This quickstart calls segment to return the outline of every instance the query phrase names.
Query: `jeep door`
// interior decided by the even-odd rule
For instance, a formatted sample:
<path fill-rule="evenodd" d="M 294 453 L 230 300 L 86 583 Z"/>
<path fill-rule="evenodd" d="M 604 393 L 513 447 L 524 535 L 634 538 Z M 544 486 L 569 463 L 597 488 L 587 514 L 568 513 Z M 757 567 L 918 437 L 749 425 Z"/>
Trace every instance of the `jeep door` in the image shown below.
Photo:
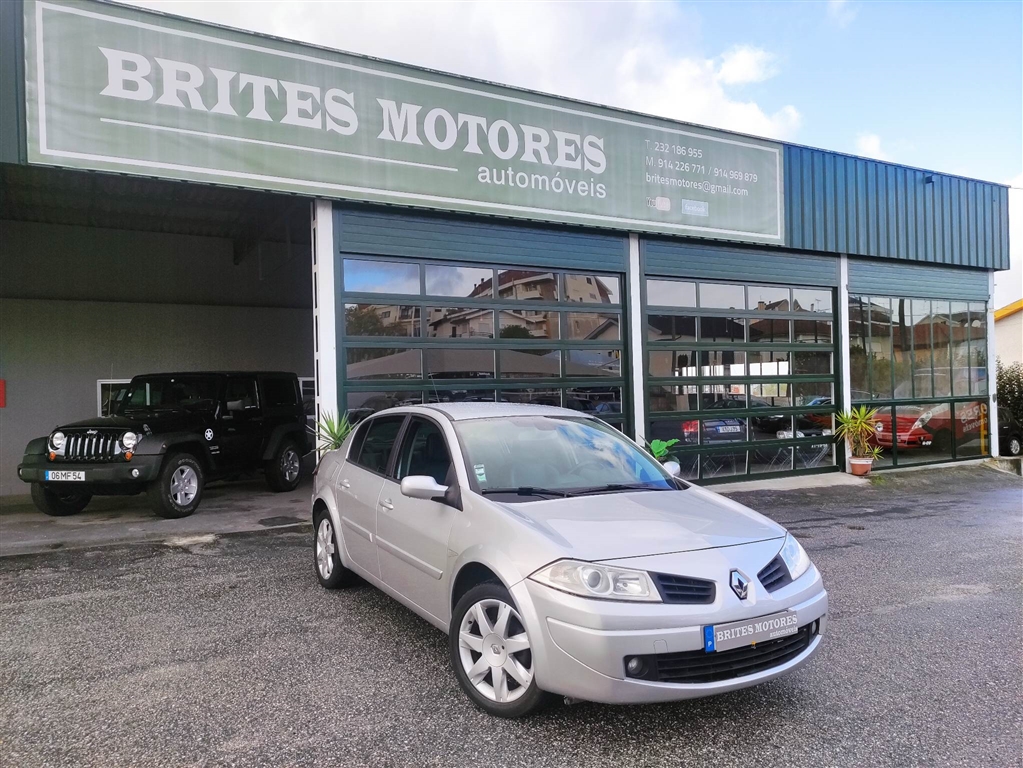
<path fill-rule="evenodd" d="M 221 455 L 224 466 L 237 469 L 255 469 L 260 463 L 263 438 L 263 419 L 255 376 L 233 375 L 226 378 L 220 413 L 221 443 Z"/>
<path fill-rule="evenodd" d="M 379 571 L 375 540 L 377 528 L 377 505 L 386 475 L 390 468 L 395 444 L 406 418 L 403 414 L 369 418 L 360 425 L 350 447 L 349 453 L 336 480 L 336 496 L 344 546 L 353 562 L 375 577 L 379 577 Z"/>
<path fill-rule="evenodd" d="M 417 415 L 410 419 L 388 477 L 384 480 L 377 509 L 377 551 L 381 580 L 416 605 L 439 619 L 444 619 L 448 613 L 448 597 L 443 578 L 447 564 L 449 536 L 457 510 L 442 501 L 411 498 L 401 494 L 400 482 L 405 476 L 431 476 L 438 484 L 449 485 L 457 482 L 448 445 L 442 427 L 431 419 Z"/>

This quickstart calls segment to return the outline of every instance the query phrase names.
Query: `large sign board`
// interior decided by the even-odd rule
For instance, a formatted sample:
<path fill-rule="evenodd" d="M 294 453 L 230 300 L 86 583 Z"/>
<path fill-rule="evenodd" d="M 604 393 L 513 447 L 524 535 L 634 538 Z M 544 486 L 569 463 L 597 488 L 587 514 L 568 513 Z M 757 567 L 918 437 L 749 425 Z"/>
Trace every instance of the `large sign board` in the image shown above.
<path fill-rule="evenodd" d="M 632 230 L 779 244 L 784 241 L 781 144 L 628 113 L 102 3 L 25 0 L 28 162 L 216 183 L 342 199 L 370 201 Z"/>

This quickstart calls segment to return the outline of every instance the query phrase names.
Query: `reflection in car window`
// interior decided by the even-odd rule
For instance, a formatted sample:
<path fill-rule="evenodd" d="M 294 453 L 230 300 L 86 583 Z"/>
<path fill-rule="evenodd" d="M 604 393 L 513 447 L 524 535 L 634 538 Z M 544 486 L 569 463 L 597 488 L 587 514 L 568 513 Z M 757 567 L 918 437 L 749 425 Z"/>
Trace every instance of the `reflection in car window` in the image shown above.
<path fill-rule="evenodd" d="M 361 444 L 354 449 L 350 458 L 354 462 L 370 470 L 381 474 L 386 471 L 392 447 L 405 418 L 404 414 L 394 416 L 383 416 L 369 422 L 361 439 Z"/>
<path fill-rule="evenodd" d="M 615 485 L 639 486 L 654 489 L 677 489 L 675 483 L 659 464 L 613 428 L 593 419 L 564 417 L 525 416 L 509 418 L 469 420 L 455 423 L 467 462 L 467 469 L 481 492 L 498 489 L 541 488 L 559 491 L 596 492 Z"/>
<path fill-rule="evenodd" d="M 439 484 L 445 484 L 451 462 L 445 439 L 439 427 L 431 421 L 417 418 L 412 422 L 403 442 L 398 462 L 396 477 L 399 481 L 408 476 L 430 476 Z"/>

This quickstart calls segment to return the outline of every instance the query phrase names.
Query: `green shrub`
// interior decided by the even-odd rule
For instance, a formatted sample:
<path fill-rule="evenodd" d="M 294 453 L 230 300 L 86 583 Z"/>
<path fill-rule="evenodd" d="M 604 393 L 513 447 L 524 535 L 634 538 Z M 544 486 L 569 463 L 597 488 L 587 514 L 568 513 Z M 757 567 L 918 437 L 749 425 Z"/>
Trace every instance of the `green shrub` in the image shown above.
<path fill-rule="evenodd" d="M 1023 423 L 1023 364 L 1017 362 L 1006 366 L 998 359 L 997 366 L 996 391 L 996 401 L 999 409 L 1005 409 L 1013 415 L 1018 422 Z"/>

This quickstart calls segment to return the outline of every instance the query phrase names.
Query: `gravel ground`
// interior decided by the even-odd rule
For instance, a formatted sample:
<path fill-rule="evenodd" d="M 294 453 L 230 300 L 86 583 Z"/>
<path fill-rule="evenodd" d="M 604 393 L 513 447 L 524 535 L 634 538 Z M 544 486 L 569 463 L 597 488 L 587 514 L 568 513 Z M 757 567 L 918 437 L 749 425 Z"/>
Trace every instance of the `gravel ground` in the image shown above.
<path fill-rule="evenodd" d="M 832 606 L 826 641 L 813 663 L 783 680 L 710 699 L 647 707 L 567 706 L 519 723 L 490 719 L 471 707 L 449 671 L 444 635 L 368 586 L 331 594 L 314 580 L 309 533 L 282 531 L 0 558 L 0 762 L 5 766 L 339 765 L 344 766 L 838 766 L 1017 766 L 1023 764 L 1023 485 L 1017 478 L 980 467 L 879 476 L 873 486 L 734 495 L 797 532 L 825 576 Z"/>

